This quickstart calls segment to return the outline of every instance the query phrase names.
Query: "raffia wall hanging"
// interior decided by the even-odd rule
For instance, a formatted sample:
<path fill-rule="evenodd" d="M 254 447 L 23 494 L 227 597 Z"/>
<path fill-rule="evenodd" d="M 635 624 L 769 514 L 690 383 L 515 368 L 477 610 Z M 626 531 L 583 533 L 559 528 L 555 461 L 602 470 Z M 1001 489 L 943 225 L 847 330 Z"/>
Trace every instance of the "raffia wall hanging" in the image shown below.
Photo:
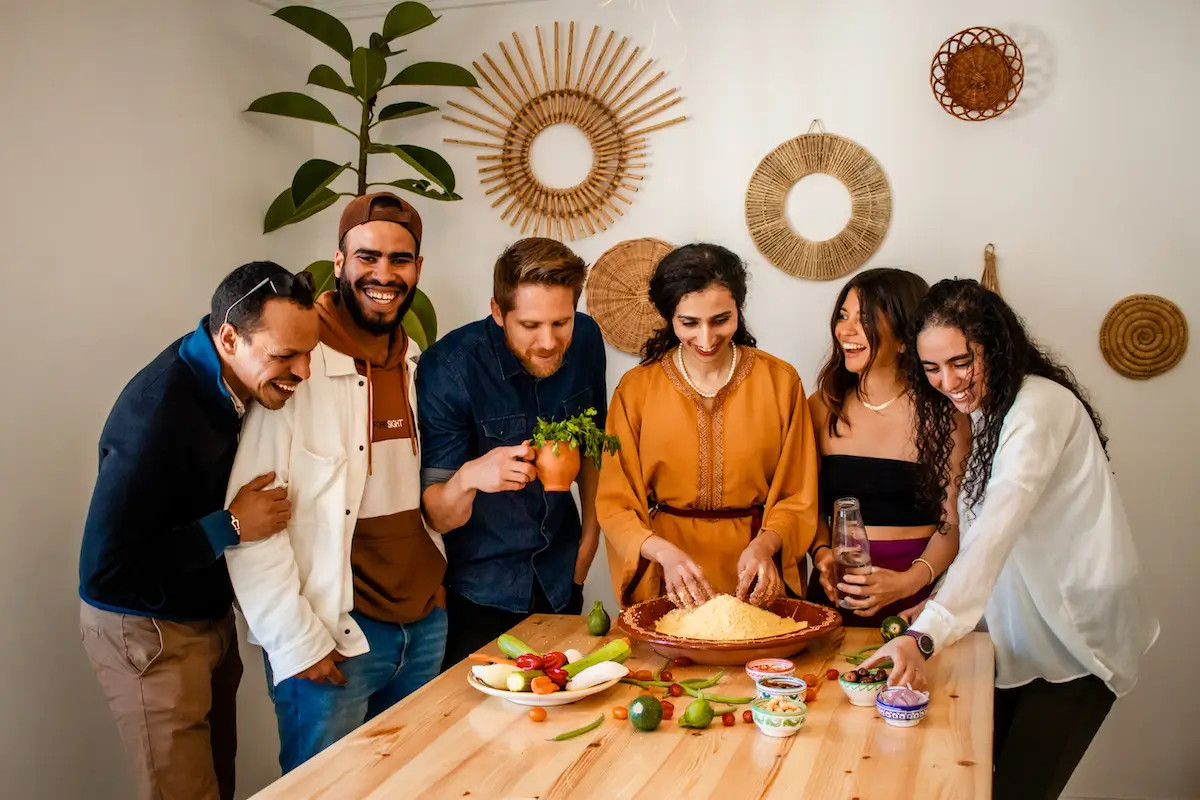
<path fill-rule="evenodd" d="M 1177 305 L 1157 295 L 1138 294 L 1129 296 L 1118 302 L 1106 315 L 1100 331 L 1100 346 L 1105 359 L 1116 372 L 1133 379 L 1145 379 L 1159 375 L 1173 368 L 1182 358 L 1187 348 L 1188 332 L 1186 319 Z"/>
<path fill-rule="evenodd" d="M 984 256 L 984 267 L 980 282 L 982 286 L 1000 295 L 1000 291 L 996 263 L 995 246 L 990 243 L 985 247 Z"/>
<path fill-rule="evenodd" d="M 882 168 L 864 148 L 847 138 L 827 133 L 819 120 L 815 120 L 807 133 L 780 144 L 762 160 L 751 177 L 746 197 L 745 210 L 748 227 L 758 249 L 773 265 L 796 277 L 818 280 L 835 279 L 855 270 L 868 260 L 881 243 L 890 223 L 891 207 L 890 190 Z M 805 177 L 817 173 L 827 174 L 843 183 L 851 198 L 850 220 L 836 236 L 822 241 L 808 240 L 792 229 L 786 217 L 786 199 L 791 187 Z"/>
<path fill-rule="evenodd" d="M 635 46 L 626 57 L 627 36 L 612 49 L 615 32 L 609 32 L 593 61 L 600 29 L 594 26 L 581 58 L 576 51 L 576 23 L 570 22 L 564 48 L 556 22 L 552 42 L 544 43 L 541 28 L 534 28 L 538 58 L 532 63 L 517 32 L 512 34 L 518 65 L 505 42 L 498 43 L 507 72 L 486 52 L 482 57 L 490 72 L 474 61 L 473 67 L 495 94 L 495 101 L 476 87 L 470 91 L 495 113 L 483 113 L 451 101 L 447 104 L 479 121 L 469 122 L 446 115 L 442 118 L 489 137 L 488 141 L 449 139 L 444 141 L 495 151 L 477 158 L 487 164 L 478 170 L 487 195 L 498 195 L 491 207 L 505 206 L 500 216 L 525 233 L 572 241 L 605 230 L 624 214 L 618 203 L 633 205 L 628 193 L 638 192 L 635 182 L 642 180 L 649 133 L 686 120 L 686 115 L 651 123 L 652 119 L 683 100 L 675 87 L 643 99 L 666 76 L 663 71 L 647 78 L 653 60 L 649 59 L 629 74 L 642 49 Z M 532 172 L 529 153 L 534 140 L 544 129 L 558 124 L 574 125 L 587 137 L 592 149 L 592 164 L 587 177 L 573 188 L 546 187 Z M 548 53 L 552 49 L 553 70 Z"/>
<path fill-rule="evenodd" d="M 644 344 L 663 323 L 663 319 L 648 298 L 648 289 L 650 278 L 661 259 L 675 248 L 665 241 L 651 238 L 641 238 L 622 242 L 609 249 L 596 260 L 589 274 L 586 291 L 588 312 L 597 322 L 606 341 L 624 352 L 639 356 Z"/>
<path fill-rule="evenodd" d="M 1002 114 L 1015 102 L 1023 86 L 1024 64 L 1020 49 L 1010 37 L 995 28 L 973 27 L 957 33 L 945 41 L 934 56 L 931 67 L 931 88 L 943 110 L 960 119 L 971 121 L 984 121 Z"/>

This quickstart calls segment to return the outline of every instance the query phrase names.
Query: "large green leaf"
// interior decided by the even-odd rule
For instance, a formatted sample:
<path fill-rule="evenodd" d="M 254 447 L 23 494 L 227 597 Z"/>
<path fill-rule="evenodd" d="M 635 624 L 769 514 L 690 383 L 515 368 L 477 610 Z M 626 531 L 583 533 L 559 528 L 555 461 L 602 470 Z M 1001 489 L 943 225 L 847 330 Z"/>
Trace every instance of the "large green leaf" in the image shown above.
<path fill-rule="evenodd" d="M 430 61 L 413 63 L 399 72 L 390 82 L 388 86 L 407 85 L 478 87 L 478 81 L 470 71 L 460 66 L 451 63 Z"/>
<path fill-rule="evenodd" d="M 387 184 L 419 195 L 428 199 L 440 201 L 453 201 L 462 200 L 461 196 L 453 192 L 442 192 L 431 186 L 429 180 L 402 179 L 400 180 L 392 181 Z"/>
<path fill-rule="evenodd" d="M 434 24 L 441 17 L 435 17 L 432 13 L 424 4 L 417 2 L 401 2 L 392 8 L 386 16 L 382 32 L 383 39 L 389 42 L 401 36 L 407 35 Z"/>
<path fill-rule="evenodd" d="M 314 297 L 334 289 L 336 284 L 333 260 L 318 260 L 309 265 L 303 271 L 307 272 L 313 277 L 314 287 Z"/>
<path fill-rule="evenodd" d="M 383 121 L 420 115 L 437 111 L 438 107 L 420 102 L 400 102 L 402 103 L 391 104 L 382 109 L 378 115 L 378 120 Z"/>
<path fill-rule="evenodd" d="M 359 97 L 365 100 L 374 97 L 383 86 L 387 69 L 385 56 L 378 51 L 367 48 L 359 47 L 354 52 L 351 59 L 351 75 L 354 88 Z"/>
<path fill-rule="evenodd" d="M 299 222 L 312 216 L 336 202 L 338 194 L 326 188 L 315 193 L 297 209 L 293 203 L 290 185 L 273 201 L 264 218 L 264 233 L 269 233 L 285 226 Z"/>
<path fill-rule="evenodd" d="M 432 303 L 425 293 L 417 288 L 413 303 L 410 308 L 409 313 L 414 315 L 419 319 L 427 340 L 431 345 L 437 338 L 437 316 Z"/>
<path fill-rule="evenodd" d="M 313 121 L 336 126 L 338 122 L 330 110 L 317 100 L 305 94 L 293 92 L 280 92 L 261 97 L 252 102 L 247 110 L 251 111 Z"/>
<path fill-rule="evenodd" d="M 309 84 L 345 93 L 354 96 L 354 91 L 332 67 L 322 64 L 313 68 L 308 77 Z"/>
<path fill-rule="evenodd" d="M 321 10 L 305 6 L 287 6 L 276 11 L 274 15 L 302 30 L 328 46 L 345 58 L 350 59 L 353 48 L 352 36 L 345 25 L 336 18 Z"/>
<path fill-rule="evenodd" d="M 323 159 L 313 159 L 304 163 L 297 171 L 294 176 L 291 189 L 292 201 L 296 207 L 300 207 L 316 192 L 328 186 L 344 171 L 350 166 L 349 162 L 340 165 Z"/>
<path fill-rule="evenodd" d="M 402 324 L 405 330 L 423 352 L 428 348 L 429 341 L 420 321 L 412 311 L 407 312 L 402 320 Z"/>
<path fill-rule="evenodd" d="M 374 144 L 369 147 L 370 153 L 391 153 L 398 156 L 424 176 L 435 183 L 448 193 L 453 193 L 455 185 L 455 178 L 452 168 L 439 154 L 429 149 L 413 145 L 396 145 Z"/>

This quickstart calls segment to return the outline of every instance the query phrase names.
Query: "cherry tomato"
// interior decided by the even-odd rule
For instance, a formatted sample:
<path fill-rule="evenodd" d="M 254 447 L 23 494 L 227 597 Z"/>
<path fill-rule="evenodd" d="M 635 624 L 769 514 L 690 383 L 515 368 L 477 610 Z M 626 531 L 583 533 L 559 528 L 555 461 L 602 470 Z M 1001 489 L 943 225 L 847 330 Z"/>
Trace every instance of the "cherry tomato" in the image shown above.
<path fill-rule="evenodd" d="M 670 701 L 664 700 L 660 702 L 663 710 L 663 720 L 669 720 L 673 718 L 674 710 L 674 706 Z"/>
<path fill-rule="evenodd" d="M 805 691 L 804 699 L 805 703 L 809 703 L 813 702 L 816 698 L 817 694 L 815 689 L 809 686 Z"/>
<path fill-rule="evenodd" d="M 684 692 L 682 686 L 676 683 L 672 683 L 668 690 L 669 695 L 673 697 L 678 697 L 682 696 Z"/>
<path fill-rule="evenodd" d="M 528 715 L 529 719 L 534 722 L 541 722 L 545 721 L 547 717 L 547 713 L 545 709 L 540 707 L 530 708 Z"/>
<path fill-rule="evenodd" d="M 819 680 L 816 675 L 810 673 L 808 674 L 804 674 L 801 679 L 810 687 L 816 685 Z"/>
<path fill-rule="evenodd" d="M 685 657 L 676 657 L 673 661 L 673 665 L 676 667 L 682 667 L 691 666 L 693 663 L 692 659 Z"/>
<path fill-rule="evenodd" d="M 736 723 L 735 715 L 731 712 L 727 712 L 722 715 L 722 722 L 725 727 L 733 727 Z"/>
<path fill-rule="evenodd" d="M 748 710 L 743 711 L 743 722 L 748 723 L 753 722 L 753 716 L 751 710 L 747 709 Z"/>
<path fill-rule="evenodd" d="M 649 670 L 637 670 L 632 673 L 631 677 L 635 680 L 648 681 L 653 679 L 653 673 Z"/>
<path fill-rule="evenodd" d="M 827 670 L 826 675 L 827 680 L 834 681 L 838 679 L 840 674 L 838 670 L 830 668 L 832 669 Z"/>
<path fill-rule="evenodd" d="M 612 708 L 612 714 L 614 719 L 623 720 L 627 719 L 628 713 L 627 708 L 622 706 L 617 706 Z"/>
<path fill-rule="evenodd" d="M 529 653 L 519 656 L 516 660 L 516 665 L 523 670 L 538 670 L 542 669 L 543 663 L 543 658 L 536 654 Z"/>

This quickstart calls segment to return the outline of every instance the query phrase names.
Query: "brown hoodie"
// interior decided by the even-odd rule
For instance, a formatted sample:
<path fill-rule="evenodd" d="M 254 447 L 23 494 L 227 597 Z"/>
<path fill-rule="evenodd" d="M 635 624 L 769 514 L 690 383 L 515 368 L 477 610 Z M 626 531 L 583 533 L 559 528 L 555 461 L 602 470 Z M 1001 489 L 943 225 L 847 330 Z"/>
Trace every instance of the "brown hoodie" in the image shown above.
<path fill-rule="evenodd" d="M 415 418 L 409 397 L 408 337 L 400 326 L 391 337 L 373 337 L 362 332 L 336 297 L 331 291 L 317 300 L 321 343 L 353 358 L 359 374 L 366 378 L 369 428 L 367 437 L 368 475 L 351 548 L 356 610 L 375 620 L 404 624 L 422 619 L 436 605 L 443 605 L 441 585 L 445 570 L 445 559 L 426 531 L 419 506 L 419 461 L 414 425 Z M 411 482 L 415 491 L 404 492 L 411 500 L 402 502 L 399 488 Z"/>

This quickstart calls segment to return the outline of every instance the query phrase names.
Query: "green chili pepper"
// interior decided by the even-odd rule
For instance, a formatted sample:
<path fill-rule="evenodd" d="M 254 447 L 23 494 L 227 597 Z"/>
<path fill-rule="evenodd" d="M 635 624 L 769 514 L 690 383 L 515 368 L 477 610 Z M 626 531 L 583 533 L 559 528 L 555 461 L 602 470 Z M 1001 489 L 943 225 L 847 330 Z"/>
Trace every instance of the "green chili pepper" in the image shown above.
<path fill-rule="evenodd" d="M 598 728 L 603 722 L 605 718 L 603 714 L 592 722 L 587 725 L 577 729 L 559 734 L 548 741 L 565 741 L 582 735 Z"/>
<path fill-rule="evenodd" d="M 653 681 L 660 681 L 661 677 L 661 673 L 668 667 L 672 665 L 673 661 L 671 658 L 666 658 L 665 663 L 653 672 Z"/>

